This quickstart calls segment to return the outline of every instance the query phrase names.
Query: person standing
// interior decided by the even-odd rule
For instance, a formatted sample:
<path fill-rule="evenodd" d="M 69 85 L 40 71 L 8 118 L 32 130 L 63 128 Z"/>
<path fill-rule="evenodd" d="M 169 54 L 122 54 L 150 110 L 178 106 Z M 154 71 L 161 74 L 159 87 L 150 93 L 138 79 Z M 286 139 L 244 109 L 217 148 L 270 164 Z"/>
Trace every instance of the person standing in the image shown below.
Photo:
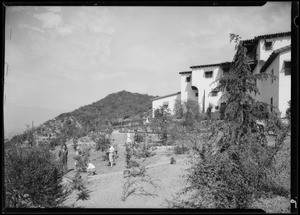
<path fill-rule="evenodd" d="M 108 151 L 109 153 L 109 161 L 111 168 L 114 164 L 114 155 L 115 151 L 113 146 L 112 144 Z"/>
<path fill-rule="evenodd" d="M 131 143 L 131 137 L 129 131 L 127 134 L 127 138 L 126 143 L 129 144 Z"/>
<path fill-rule="evenodd" d="M 61 163 L 63 167 L 63 171 L 66 171 L 67 169 L 68 154 L 68 150 L 66 144 L 63 144 L 61 147 L 61 148 L 58 155 Z"/>
<path fill-rule="evenodd" d="M 112 144 L 114 148 L 115 152 L 115 155 L 118 156 L 118 145 L 115 140 L 116 139 L 112 139 Z"/>
<path fill-rule="evenodd" d="M 81 147 L 77 146 L 75 150 L 75 159 L 76 157 L 75 162 L 75 166 L 76 170 L 79 170 L 80 168 L 80 166 L 83 154 Z"/>

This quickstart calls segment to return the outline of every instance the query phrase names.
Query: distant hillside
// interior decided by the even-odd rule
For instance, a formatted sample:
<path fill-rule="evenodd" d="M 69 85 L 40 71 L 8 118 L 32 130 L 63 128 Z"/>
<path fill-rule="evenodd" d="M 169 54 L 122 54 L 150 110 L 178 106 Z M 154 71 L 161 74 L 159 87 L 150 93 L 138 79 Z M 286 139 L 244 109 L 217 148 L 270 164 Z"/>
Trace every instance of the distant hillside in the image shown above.
<path fill-rule="evenodd" d="M 113 93 L 100 100 L 89 105 L 83 106 L 71 112 L 61 114 L 37 127 L 35 127 L 35 134 L 37 138 L 42 139 L 50 137 L 51 141 L 58 142 L 71 138 L 78 138 L 86 135 L 92 131 L 103 131 L 116 122 L 119 122 L 127 119 L 142 119 L 143 117 L 150 116 L 152 105 L 150 99 L 154 98 L 154 96 L 150 96 L 146 94 L 133 93 L 125 91 L 120 91 L 122 92 Z M 20 135 L 14 137 L 15 140 L 26 140 L 26 134 Z"/>
<path fill-rule="evenodd" d="M 115 93 L 111 94 L 100 100 L 89 105 L 84 106 L 77 109 L 72 112 L 59 115 L 57 119 L 68 117 L 74 117 L 82 125 L 87 126 L 93 124 L 104 124 L 118 120 L 123 119 L 139 116 L 141 117 L 146 115 L 151 109 L 151 103 L 150 99 L 154 98 L 154 96 L 150 96 L 146 94 L 133 93 L 125 91 Z"/>
<path fill-rule="evenodd" d="M 46 137 L 50 135 L 52 138 L 67 139 L 74 137 L 80 137 L 86 135 L 92 131 L 102 131 L 117 122 L 130 119 L 142 119 L 143 117 L 150 116 L 152 107 L 150 99 L 154 98 L 154 96 L 150 96 L 146 94 L 133 93 L 125 91 L 115 93 L 111 94 L 100 100 L 89 105 L 83 106 L 71 112 L 61 114 L 55 118 L 44 123 L 36 129 L 37 135 Z"/>

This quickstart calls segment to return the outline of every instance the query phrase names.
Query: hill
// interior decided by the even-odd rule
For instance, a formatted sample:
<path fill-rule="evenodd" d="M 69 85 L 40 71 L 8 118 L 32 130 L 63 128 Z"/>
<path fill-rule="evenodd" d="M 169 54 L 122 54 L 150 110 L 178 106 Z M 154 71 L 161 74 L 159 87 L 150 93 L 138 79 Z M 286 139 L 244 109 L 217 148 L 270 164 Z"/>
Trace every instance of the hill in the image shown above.
<path fill-rule="evenodd" d="M 125 91 L 120 91 L 122 92 L 113 93 L 100 100 L 89 105 L 84 106 L 77 109 L 72 112 L 62 114 L 57 117 L 56 120 L 63 120 L 67 118 L 71 118 L 84 127 L 88 130 L 94 130 L 98 129 L 104 125 L 113 124 L 122 121 L 126 119 L 138 118 L 142 118 L 150 114 L 151 107 L 151 103 L 150 99 L 155 97 L 145 94 L 133 93 Z"/>
<path fill-rule="evenodd" d="M 122 92 L 113 93 L 98 101 L 88 105 L 79 108 L 71 112 L 61 114 L 53 119 L 49 120 L 41 125 L 35 128 L 35 133 L 37 137 L 44 138 L 50 138 L 57 143 L 61 141 L 65 141 L 70 138 L 78 138 L 84 136 L 93 131 L 103 131 L 109 127 L 119 122 L 130 119 L 143 119 L 143 117 L 150 116 L 152 107 L 150 99 L 155 97 L 145 94 L 133 93 L 125 91 L 120 91 Z"/>
<path fill-rule="evenodd" d="M 78 122 L 85 126 L 91 126 L 94 124 L 103 124 L 112 123 L 116 121 L 134 117 L 138 116 L 141 117 L 146 116 L 151 109 L 151 103 L 150 99 L 155 97 L 145 94 L 133 93 L 125 91 L 121 91 L 116 93 L 110 94 L 103 99 L 88 105 L 82 107 L 69 113 L 62 114 L 57 117 L 58 119 L 63 118 L 70 116 L 75 117 Z"/>

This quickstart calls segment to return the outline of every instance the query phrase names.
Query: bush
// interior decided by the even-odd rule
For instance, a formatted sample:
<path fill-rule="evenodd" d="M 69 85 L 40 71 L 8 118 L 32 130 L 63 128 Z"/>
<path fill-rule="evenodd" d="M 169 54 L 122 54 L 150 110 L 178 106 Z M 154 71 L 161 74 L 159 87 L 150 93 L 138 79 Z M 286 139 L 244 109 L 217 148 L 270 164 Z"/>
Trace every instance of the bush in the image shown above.
<path fill-rule="evenodd" d="M 189 148 L 183 145 L 175 145 L 175 147 L 173 149 L 175 154 L 185 154 L 188 150 L 189 152 Z"/>
<path fill-rule="evenodd" d="M 134 142 L 139 143 L 143 142 L 144 140 L 144 138 L 142 134 L 136 132 L 134 136 Z"/>
<path fill-rule="evenodd" d="M 49 147 L 43 146 L 38 147 L 36 146 L 18 146 L 15 144 L 5 149 L 5 199 L 6 207 L 14 207 L 12 208 L 27 207 L 41 208 L 50 207 L 58 207 L 63 203 L 71 191 L 65 189 L 65 188 L 62 184 L 63 173 L 55 160 L 55 155 L 50 152 Z"/>
<path fill-rule="evenodd" d="M 99 132 L 97 133 L 93 133 L 91 136 L 91 138 L 96 144 L 95 150 L 98 151 L 99 151 L 99 150 L 103 152 L 104 151 L 108 149 L 110 145 L 110 141 L 109 134 L 104 132 Z"/>
<path fill-rule="evenodd" d="M 88 148 L 84 148 L 82 149 L 82 153 L 83 154 L 74 156 L 74 160 L 78 161 L 77 162 L 77 167 L 76 167 L 78 171 L 82 172 L 86 172 L 86 169 L 89 161 L 90 153 L 90 149 Z"/>

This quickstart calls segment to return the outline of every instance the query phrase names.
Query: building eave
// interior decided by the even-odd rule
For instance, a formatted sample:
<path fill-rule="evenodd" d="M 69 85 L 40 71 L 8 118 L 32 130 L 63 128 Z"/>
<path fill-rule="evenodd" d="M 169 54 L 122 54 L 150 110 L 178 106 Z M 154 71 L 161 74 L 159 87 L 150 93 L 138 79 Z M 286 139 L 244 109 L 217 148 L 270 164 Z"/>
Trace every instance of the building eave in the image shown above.
<path fill-rule="evenodd" d="M 189 74 L 193 72 L 191 71 L 182 71 L 184 72 L 179 72 L 179 74 Z"/>
<path fill-rule="evenodd" d="M 154 99 L 150 99 L 150 101 L 152 101 L 164 98 L 170 97 L 176 95 L 181 94 L 181 92 L 176 92 L 178 93 L 175 93 L 163 96 L 152 98 Z"/>
<path fill-rule="evenodd" d="M 222 66 L 229 65 L 232 63 L 230 62 L 224 62 L 222 63 L 213 64 L 201 65 L 192 66 L 189 68 L 193 69 L 200 68 L 209 67 L 213 67 Z"/>

